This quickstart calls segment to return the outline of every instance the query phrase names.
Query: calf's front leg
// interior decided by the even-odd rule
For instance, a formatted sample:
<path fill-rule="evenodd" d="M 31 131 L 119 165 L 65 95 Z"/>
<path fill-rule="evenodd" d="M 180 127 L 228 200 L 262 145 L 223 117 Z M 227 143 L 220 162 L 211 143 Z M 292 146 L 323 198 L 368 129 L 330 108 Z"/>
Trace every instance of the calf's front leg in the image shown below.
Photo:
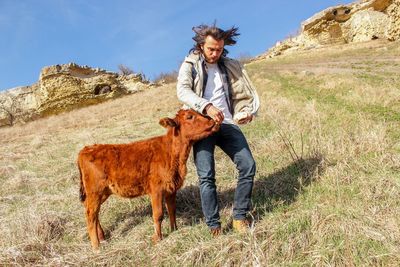
<path fill-rule="evenodd" d="M 171 232 L 175 230 L 177 230 L 176 217 L 176 192 L 174 192 L 170 194 L 166 194 L 165 199 L 167 209 L 169 217 L 170 223 Z"/>
<path fill-rule="evenodd" d="M 152 239 L 153 239 L 154 244 L 155 243 L 161 240 L 162 238 L 161 226 L 163 218 L 163 209 L 162 205 L 163 197 L 162 192 L 160 192 L 156 191 L 151 194 L 151 198 L 152 210 L 155 232 Z"/>

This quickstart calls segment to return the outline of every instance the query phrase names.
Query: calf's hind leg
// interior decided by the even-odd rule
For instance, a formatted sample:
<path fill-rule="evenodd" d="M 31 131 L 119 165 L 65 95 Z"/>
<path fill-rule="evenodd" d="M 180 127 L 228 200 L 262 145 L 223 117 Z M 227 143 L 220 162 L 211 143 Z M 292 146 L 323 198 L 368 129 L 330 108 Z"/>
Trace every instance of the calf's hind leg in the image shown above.
<path fill-rule="evenodd" d="M 99 215 L 98 214 L 97 225 L 97 235 L 100 242 L 104 241 L 105 239 L 105 235 L 100 223 Z M 106 192 L 108 193 L 103 194 L 100 205 L 104 203 L 108 198 L 110 195 L 110 193 Z M 99 212 L 97 213 L 100 213 L 100 208 L 99 206 Z"/>
<path fill-rule="evenodd" d="M 99 242 L 101 242 L 105 240 L 105 235 L 103 230 L 100 224 L 99 220 L 98 219 L 97 226 L 97 235 Z"/>
<path fill-rule="evenodd" d="M 100 207 L 100 199 L 95 195 L 87 195 L 85 202 L 86 212 L 86 219 L 88 230 L 89 235 L 91 242 L 92 247 L 95 251 L 99 249 L 99 243 L 98 226 L 101 229 L 98 218 Z"/>

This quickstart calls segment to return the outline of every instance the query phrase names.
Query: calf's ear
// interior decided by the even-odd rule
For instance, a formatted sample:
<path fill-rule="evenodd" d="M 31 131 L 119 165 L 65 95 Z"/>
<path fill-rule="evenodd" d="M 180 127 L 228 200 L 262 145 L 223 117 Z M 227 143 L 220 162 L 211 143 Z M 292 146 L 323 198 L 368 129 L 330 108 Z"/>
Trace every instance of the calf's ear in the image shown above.
<path fill-rule="evenodd" d="M 159 124 L 164 127 L 166 128 L 169 127 L 177 127 L 177 126 L 176 122 L 172 119 L 168 118 L 162 118 L 164 119 L 160 119 Z"/>

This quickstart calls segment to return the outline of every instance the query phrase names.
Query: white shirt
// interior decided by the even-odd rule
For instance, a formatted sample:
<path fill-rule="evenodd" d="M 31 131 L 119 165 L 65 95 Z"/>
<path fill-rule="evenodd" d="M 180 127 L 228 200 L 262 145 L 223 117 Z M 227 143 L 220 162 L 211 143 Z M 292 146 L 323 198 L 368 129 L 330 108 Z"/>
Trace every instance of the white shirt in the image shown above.
<path fill-rule="evenodd" d="M 210 101 L 215 107 L 222 111 L 224 115 L 224 119 L 222 123 L 234 124 L 232 117 L 232 115 L 229 110 L 226 98 L 224 91 L 223 83 L 220 71 L 217 64 L 211 64 L 206 62 L 206 66 L 208 77 L 206 87 L 203 96 L 206 100 Z"/>

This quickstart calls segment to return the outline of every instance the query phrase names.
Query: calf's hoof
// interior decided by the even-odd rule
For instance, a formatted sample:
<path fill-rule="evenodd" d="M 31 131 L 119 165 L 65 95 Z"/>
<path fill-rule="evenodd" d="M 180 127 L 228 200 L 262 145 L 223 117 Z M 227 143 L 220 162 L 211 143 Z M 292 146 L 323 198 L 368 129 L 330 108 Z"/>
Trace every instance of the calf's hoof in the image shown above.
<path fill-rule="evenodd" d="M 96 248 L 92 247 L 92 250 L 94 254 L 99 254 L 100 252 L 100 248 L 98 247 Z"/>
<path fill-rule="evenodd" d="M 153 244 L 157 244 L 158 242 L 162 240 L 162 237 L 157 235 L 158 234 L 154 234 L 152 237 L 152 242 Z"/>

